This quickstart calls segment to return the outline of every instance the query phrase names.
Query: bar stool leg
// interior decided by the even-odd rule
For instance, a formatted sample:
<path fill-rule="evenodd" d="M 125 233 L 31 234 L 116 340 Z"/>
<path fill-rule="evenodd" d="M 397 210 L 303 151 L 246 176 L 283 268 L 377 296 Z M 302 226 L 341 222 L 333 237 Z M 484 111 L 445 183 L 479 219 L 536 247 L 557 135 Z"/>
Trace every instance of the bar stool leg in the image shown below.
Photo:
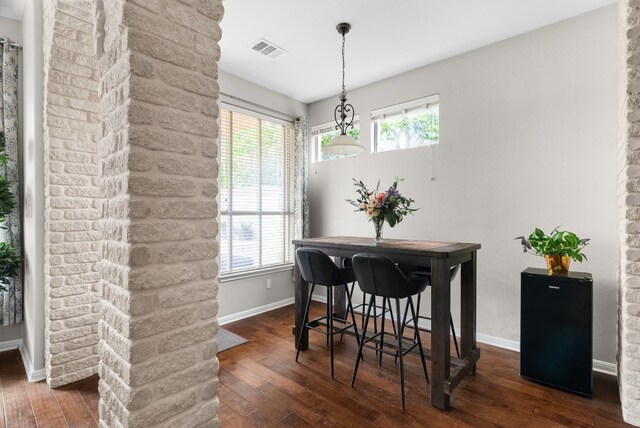
<path fill-rule="evenodd" d="M 328 290 L 328 336 L 330 347 L 330 364 L 331 378 L 334 379 L 334 343 L 333 312 L 333 287 L 329 285 Z"/>
<path fill-rule="evenodd" d="M 417 321 L 418 321 L 419 312 L 421 303 L 421 294 L 418 294 L 417 309 L 416 314 L 415 312 L 414 317 L 416 321 L 415 325 L 417 326 L 418 325 Z M 418 339 L 417 338 L 420 334 L 419 330 L 416 326 L 415 331 L 414 339 Z"/>
<path fill-rule="evenodd" d="M 403 337 L 404 333 L 404 329 L 406 325 L 407 321 L 407 316 L 409 309 L 409 303 L 407 299 L 407 302 L 405 306 L 405 309 L 403 317 L 402 326 L 400 334 L 401 337 Z M 396 365 L 398 360 L 398 355 L 396 353 L 395 360 Z M 398 317 L 400 317 L 400 314 L 398 314 Z"/>
<path fill-rule="evenodd" d="M 386 303 L 387 299 L 383 297 L 382 302 L 382 311 L 381 330 L 379 350 L 380 350 L 379 355 L 379 366 L 383 365 L 382 364 L 382 359 L 383 353 L 382 351 L 384 346 L 385 324 Z"/>
<path fill-rule="evenodd" d="M 347 291 L 347 304 L 348 302 L 347 309 L 348 311 L 351 315 L 354 331 L 356 336 L 356 340 L 359 347 L 360 342 L 360 338 L 357 327 L 355 319 L 355 316 L 351 297 Z"/>
<path fill-rule="evenodd" d="M 306 321 L 309 312 L 309 308 L 315 285 L 316 284 L 311 284 L 311 289 L 307 301 L 304 314 L 301 320 L 301 325 L 295 328 L 302 328 L 301 333 L 299 337 L 295 361 L 297 362 L 301 348 L 302 336 L 305 328 L 307 328 Z"/>
<path fill-rule="evenodd" d="M 399 363 L 400 377 L 401 389 L 402 405 L 403 413 L 406 408 L 405 403 L 404 380 L 403 350 L 402 343 L 402 335 L 398 334 L 398 351 Z M 396 311 L 398 315 L 397 320 L 397 328 L 400 333 L 401 330 L 401 317 L 399 316 L 400 312 L 400 303 L 399 299 L 395 299 L 396 301 Z"/>
<path fill-rule="evenodd" d="M 367 294 L 365 293 L 363 293 L 363 303 L 361 315 L 361 325 L 364 326 L 365 318 L 365 311 Z M 364 335 L 362 336 L 366 336 L 366 334 L 362 334 Z M 366 331 L 364 332 L 366 333 Z"/>
<path fill-rule="evenodd" d="M 352 378 L 351 386 L 354 387 L 355 382 L 360 361 L 363 357 L 362 353 L 363 349 L 366 339 L 366 333 L 363 333 L 363 339 L 360 343 L 354 371 Z M 374 303 L 375 296 L 372 295 L 370 301 L 367 311 L 363 327 L 363 332 L 366 332 L 368 325 L 370 317 L 371 307 Z"/>
<path fill-rule="evenodd" d="M 374 321 L 374 334 L 376 334 L 378 333 L 377 320 L 377 303 L 374 296 L 373 316 L 374 318 L 373 323 Z"/>
<path fill-rule="evenodd" d="M 429 381 L 425 358 L 424 352 L 420 336 L 418 333 L 417 338 L 419 350 L 424 373 L 427 384 L 429 384 Z M 414 327 L 417 331 L 418 326 L 417 323 L 417 315 L 414 308 L 412 299 L 410 296 L 408 299 L 408 303 L 410 307 L 414 322 Z"/>
<path fill-rule="evenodd" d="M 394 316 L 392 308 L 391 300 L 388 298 L 387 298 L 389 309 L 390 317 L 392 322 L 391 322 L 393 329 L 394 335 L 397 335 L 397 332 L 394 320 L 395 319 Z M 399 314 L 398 315 L 399 317 Z"/>

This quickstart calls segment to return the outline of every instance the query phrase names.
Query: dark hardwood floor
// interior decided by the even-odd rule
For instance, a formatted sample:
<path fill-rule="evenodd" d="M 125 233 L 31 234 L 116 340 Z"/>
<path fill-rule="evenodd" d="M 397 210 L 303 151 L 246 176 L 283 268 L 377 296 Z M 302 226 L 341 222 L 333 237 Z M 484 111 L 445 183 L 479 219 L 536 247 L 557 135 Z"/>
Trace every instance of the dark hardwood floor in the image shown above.
<path fill-rule="evenodd" d="M 83 381 L 52 390 L 44 381 L 29 383 L 26 377 L 21 357 L 17 349 L 0 353 L 0 428 L 27 427 L 51 428 L 68 427 L 97 427 L 99 418 L 98 411 L 98 377 L 94 376 Z"/>
<path fill-rule="evenodd" d="M 526 381 L 519 377 L 518 353 L 480 344 L 482 352 L 476 377 L 466 377 L 452 395 L 452 411 L 444 412 L 431 408 L 429 401 L 430 392 L 424 381 L 418 357 L 411 355 L 405 360 L 407 411 L 402 413 L 397 367 L 391 357 L 385 357 L 381 368 L 374 362 L 373 351 L 367 351 L 359 372 L 355 389 L 349 387 L 357 348 L 353 337 L 345 336 L 343 343 L 336 347 L 336 379 L 332 382 L 329 375 L 329 352 L 323 336 L 310 332 L 310 350 L 301 353 L 299 363 L 295 363 L 295 353 L 291 333 L 293 306 L 288 307 L 226 325 L 227 329 L 248 339 L 248 343 L 220 353 L 219 392 L 220 406 L 219 419 L 223 427 L 320 426 L 343 427 L 373 425 L 377 427 L 415 426 L 426 427 L 556 427 L 561 426 L 584 427 L 611 427 L 630 426 L 623 424 L 615 377 L 594 373 L 594 398 L 589 399 Z M 27 383 L 18 351 L 0 352 L 0 427 L 93 427 L 97 425 L 98 409 L 97 376 L 53 391 L 44 382 Z M 314 303 L 313 311 L 319 314 L 325 306 Z M 425 346 L 429 346 L 428 335 L 424 334 Z"/>
<path fill-rule="evenodd" d="M 410 355 L 405 360 L 407 411 L 402 413 L 398 372 L 392 356 L 384 356 L 382 368 L 375 363 L 374 351 L 365 350 L 365 361 L 361 363 L 355 388 L 350 385 L 357 349 L 354 337 L 345 336 L 343 343 L 335 347 L 335 381 L 329 378 L 329 353 L 324 336 L 310 331 L 310 350 L 301 353 L 297 364 L 291 333 L 293 306 L 281 309 L 226 325 L 227 329 L 248 339 L 248 343 L 220 353 L 219 391 L 220 407 L 219 418 L 222 426 L 236 427 L 249 426 L 329 426 L 342 427 L 371 425 L 378 427 L 412 426 L 429 427 L 556 427 L 561 426 L 584 427 L 612 427 L 627 426 L 622 419 L 616 381 L 612 376 L 594 373 L 594 397 L 590 399 L 546 387 L 519 378 L 519 353 L 479 344 L 482 352 L 475 377 L 466 377 L 451 396 L 452 411 L 442 412 L 429 405 L 430 391 L 425 382 L 418 356 Z M 325 309 L 323 304 L 314 304 L 313 310 L 319 315 Z M 423 334 L 425 348 L 429 346 L 429 334 Z"/>

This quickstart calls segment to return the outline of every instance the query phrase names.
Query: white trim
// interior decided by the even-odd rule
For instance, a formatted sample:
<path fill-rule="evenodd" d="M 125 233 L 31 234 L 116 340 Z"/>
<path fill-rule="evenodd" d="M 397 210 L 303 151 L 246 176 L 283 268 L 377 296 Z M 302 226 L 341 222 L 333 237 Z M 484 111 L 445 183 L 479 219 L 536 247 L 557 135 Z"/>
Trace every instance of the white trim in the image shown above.
<path fill-rule="evenodd" d="M 519 353 L 520 349 L 520 343 L 517 341 L 510 340 L 489 335 L 477 333 L 476 338 L 477 342 L 488 344 L 494 346 L 505 349 L 511 350 Z M 459 333 L 458 327 L 456 327 L 456 333 Z"/>
<path fill-rule="evenodd" d="M 290 305 L 294 303 L 294 298 L 293 297 L 286 299 L 258 307 L 217 318 L 219 325 L 222 325 L 250 317 L 282 307 Z"/>
<path fill-rule="evenodd" d="M 428 96 L 404 102 L 373 110 L 370 113 L 372 122 L 390 116 L 394 116 L 404 114 L 408 111 L 420 108 L 429 109 L 439 104 L 439 94 L 433 94 Z"/>
<path fill-rule="evenodd" d="M 12 340 L 0 342 L 0 352 L 2 352 L 14 349 L 19 349 L 23 343 L 23 339 L 14 339 L 16 340 Z"/>
<path fill-rule="evenodd" d="M 27 350 L 22 339 L 20 339 L 18 348 L 22 358 L 23 364 L 27 378 L 29 382 L 37 382 L 46 379 L 46 373 L 45 368 L 34 370 Z M 15 349 L 14 347 L 9 349 Z"/>
<path fill-rule="evenodd" d="M 246 107 L 238 104 L 246 104 L 241 101 L 230 99 L 230 97 L 225 95 L 220 95 L 220 102 L 223 109 L 227 110 L 247 116 L 274 123 L 287 127 L 292 127 L 294 118 L 293 116 L 284 119 L 273 115 L 276 113 L 271 113 L 265 109 L 257 108 L 250 105 Z M 285 113 L 279 113 L 284 117 Z M 233 103 L 237 101 L 237 104 Z"/>
<path fill-rule="evenodd" d="M 593 362 L 593 369 L 594 371 L 606 374 L 613 376 L 617 376 L 617 364 L 594 359 Z"/>
<path fill-rule="evenodd" d="M 313 294 L 312 299 L 314 301 L 327 304 L 327 299 L 326 295 L 323 295 Z"/>

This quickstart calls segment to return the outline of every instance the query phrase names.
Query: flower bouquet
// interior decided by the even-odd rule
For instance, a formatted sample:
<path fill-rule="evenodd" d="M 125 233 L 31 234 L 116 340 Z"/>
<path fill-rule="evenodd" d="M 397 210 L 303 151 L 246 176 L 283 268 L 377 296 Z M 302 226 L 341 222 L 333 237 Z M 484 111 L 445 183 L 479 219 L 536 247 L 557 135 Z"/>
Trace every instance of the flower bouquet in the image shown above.
<path fill-rule="evenodd" d="M 382 229 L 385 221 L 392 227 L 401 222 L 407 214 L 411 214 L 418 209 L 410 208 L 411 204 L 415 202 L 413 199 L 402 196 L 397 189 L 398 182 L 403 181 L 403 179 L 396 177 L 393 183 L 386 191 L 380 192 L 379 189 L 380 184 L 379 181 L 374 191 L 369 190 L 365 184 L 361 181 L 353 179 L 358 196 L 355 200 L 347 199 L 349 203 L 356 207 L 356 212 L 360 211 L 365 212 L 369 220 L 374 224 L 375 232 L 375 245 L 383 241 Z"/>

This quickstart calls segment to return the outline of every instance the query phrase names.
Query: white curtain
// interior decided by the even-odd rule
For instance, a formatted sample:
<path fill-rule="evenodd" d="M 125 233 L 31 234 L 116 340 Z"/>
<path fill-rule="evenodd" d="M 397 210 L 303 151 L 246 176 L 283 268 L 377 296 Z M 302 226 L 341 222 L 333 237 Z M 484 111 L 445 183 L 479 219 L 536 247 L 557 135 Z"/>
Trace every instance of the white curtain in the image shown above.
<path fill-rule="evenodd" d="M 297 117 L 294 123 L 295 153 L 295 169 L 296 173 L 295 198 L 294 200 L 295 206 L 294 239 L 308 238 L 310 235 L 309 210 L 308 187 L 308 156 L 309 150 L 308 127 L 308 122 L 306 117 Z"/>

